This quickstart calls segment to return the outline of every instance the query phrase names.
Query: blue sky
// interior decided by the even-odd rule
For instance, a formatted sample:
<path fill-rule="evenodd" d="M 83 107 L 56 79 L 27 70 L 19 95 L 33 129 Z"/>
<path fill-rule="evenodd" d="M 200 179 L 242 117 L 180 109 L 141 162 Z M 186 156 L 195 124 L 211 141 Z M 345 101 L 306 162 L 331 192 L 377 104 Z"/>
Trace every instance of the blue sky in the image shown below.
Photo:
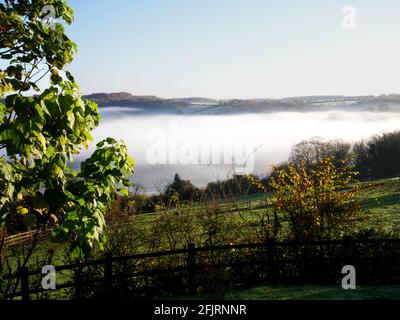
<path fill-rule="evenodd" d="M 217 98 L 251 98 L 330 94 L 358 95 L 400 92 L 400 0 L 352 0 L 344 1 L 292 0 L 138 0 L 68 0 L 75 13 L 75 23 L 67 28 L 68 35 L 78 44 L 79 52 L 70 68 L 74 73 L 83 93 L 127 91 L 134 94 L 173 97 L 201 96 Z M 356 10 L 356 30 L 346 30 L 342 28 L 342 9 L 343 5 L 353 5 Z"/>

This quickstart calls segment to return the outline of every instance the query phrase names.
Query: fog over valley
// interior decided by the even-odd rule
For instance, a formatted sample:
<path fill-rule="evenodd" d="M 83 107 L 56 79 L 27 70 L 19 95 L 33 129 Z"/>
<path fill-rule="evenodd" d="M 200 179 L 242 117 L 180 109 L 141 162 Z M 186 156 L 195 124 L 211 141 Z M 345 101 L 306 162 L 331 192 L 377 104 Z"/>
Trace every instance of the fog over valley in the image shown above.
<path fill-rule="evenodd" d="M 132 180 L 145 186 L 149 192 L 155 192 L 172 180 L 175 173 L 179 173 L 184 179 L 190 179 L 197 187 L 205 186 L 208 182 L 225 178 L 234 172 L 253 173 L 264 175 L 270 171 L 271 165 L 286 161 L 293 145 L 303 140 L 318 136 L 326 140 L 339 139 L 349 142 L 354 142 L 369 138 L 375 134 L 398 130 L 400 122 L 400 113 L 394 112 L 348 111 L 336 110 L 312 112 L 278 112 L 254 114 L 212 115 L 168 115 L 162 114 L 144 115 L 138 114 L 134 108 L 114 107 L 104 107 L 100 109 L 102 118 L 100 125 L 93 133 L 95 143 L 109 136 L 124 140 L 127 144 L 130 154 L 134 158 L 136 171 Z M 84 158 L 94 150 L 93 145 L 81 154 Z"/>

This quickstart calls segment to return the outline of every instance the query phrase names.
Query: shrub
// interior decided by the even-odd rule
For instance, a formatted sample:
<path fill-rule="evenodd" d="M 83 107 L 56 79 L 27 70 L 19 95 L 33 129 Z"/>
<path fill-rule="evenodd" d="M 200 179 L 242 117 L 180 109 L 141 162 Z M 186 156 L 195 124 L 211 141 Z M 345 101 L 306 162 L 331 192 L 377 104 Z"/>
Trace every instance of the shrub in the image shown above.
<path fill-rule="evenodd" d="M 150 205 L 149 203 L 151 198 L 148 195 L 144 194 L 134 194 L 121 200 L 121 207 L 122 211 L 126 213 L 127 215 L 131 216 L 144 213 L 148 211 L 146 210 Z"/>
<path fill-rule="evenodd" d="M 289 163 L 288 168 L 275 173 L 278 177 L 273 179 L 271 185 L 273 192 L 270 203 L 274 209 L 283 214 L 288 221 L 292 238 L 296 240 L 319 240 L 336 238 L 342 235 L 352 227 L 360 210 L 360 202 L 354 198 L 358 191 L 358 187 L 351 187 L 350 183 L 357 174 L 349 160 L 343 160 L 342 166 L 336 167 L 331 158 L 326 158 L 316 164 L 312 170 L 307 170 L 304 161 L 297 166 Z"/>
<path fill-rule="evenodd" d="M 164 199 L 168 201 L 168 200 L 176 194 L 178 194 L 181 201 L 197 200 L 199 197 L 199 190 L 189 181 L 183 180 L 180 176 L 179 174 L 175 174 L 173 182 L 167 186 L 164 192 Z"/>
<path fill-rule="evenodd" d="M 229 198 L 233 197 L 260 193 L 260 191 L 248 180 L 246 176 L 238 175 L 234 175 L 233 177 L 223 181 L 210 182 L 205 189 L 205 195 L 209 198 Z M 255 179 L 259 179 L 255 176 L 251 176 Z"/>
<path fill-rule="evenodd" d="M 308 170 L 312 168 L 323 160 L 330 157 L 335 166 L 340 166 L 343 164 L 343 160 L 345 160 L 350 156 L 351 150 L 351 144 L 341 141 L 330 141 L 324 142 L 321 138 L 315 137 L 310 140 L 301 142 L 293 146 L 290 156 L 289 162 L 298 165 L 303 162 L 305 166 Z"/>
<path fill-rule="evenodd" d="M 356 168 L 361 172 L 361 178 L 374 179 L 379 178 L 388 178 L 398 176 L 400 175 L 400 168 L 399 164 L 400 160 L 400 131 L 395 132 L 386 133 L 372 137 L 368 142 L 359 142 L 354 146 L 353 151 L 356 155 Z"/>

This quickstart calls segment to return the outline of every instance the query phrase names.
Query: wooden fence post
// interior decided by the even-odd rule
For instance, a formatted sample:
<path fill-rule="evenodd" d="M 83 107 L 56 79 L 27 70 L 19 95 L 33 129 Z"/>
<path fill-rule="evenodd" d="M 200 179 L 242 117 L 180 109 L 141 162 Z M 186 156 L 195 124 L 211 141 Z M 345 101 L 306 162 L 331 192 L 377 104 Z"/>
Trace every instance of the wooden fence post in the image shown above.
<path fill-rule="evenodd" d="M 195 281 L 196 267 L 196 249 L 195 244 L 189 244 L 188 249 L 187 265 L 188 271 L 188 284 L 189 294 L 191 295 L 195 295 L 196 293 Z"/>
<path fill-rule="evenodd" d="M 266 261 L 265 265 L 266 275 L 267 279 L 270 280 L 274 281 L 276 276 L 276 272 L 275 267 L 276 263 L 275 262 L 275 248 L 276 244 L 269 241 L 268 241 L 265 246 L 266 252 Z"/>
<path fill-rule="evenodd" d="M 105 287 L 107 295 L 111 295 L 113 286 L 113 258 L 111 253 L 106 253 L 105 258 L 104 273 L 105 283 Z"/>
<path fill-rule="evenodd" d="M 310 279 L 310 263 L 311 265 L 312 261 L 310 261 L 310 252 L 308 244 L 304 244 L 303 253 L 303 279 L 302 279 L 304 283 L 308 283 Z M 300 247 L 302 246 L 298 245 L 299 248 L 302 248 Z M 299 250 L 298 248 L 297 250 Z"/>
<path fill-rule="evenodd" d="M 19 271 L 21 278 L 21 282 L 22 300 L 25 301 L 29 301 L 30 297 L 29 296 L 29 279 L 28 268 L 26 267 L 21 267 L 19 270 Z"/>

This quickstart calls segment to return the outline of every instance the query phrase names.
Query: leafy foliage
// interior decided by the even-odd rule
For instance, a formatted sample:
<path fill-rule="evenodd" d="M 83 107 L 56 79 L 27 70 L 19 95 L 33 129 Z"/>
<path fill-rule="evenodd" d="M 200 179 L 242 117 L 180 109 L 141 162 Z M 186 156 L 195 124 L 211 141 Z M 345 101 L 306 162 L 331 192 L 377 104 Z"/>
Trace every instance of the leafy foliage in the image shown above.
<path fill-rule="evenodd" d="M 54 227 L 56 239 L 71 242 L 71 249 L 74 256 L 81 257 L 89 251 L 95 243 L 104 244 L 104 215 L 110 206 L 115 190 L 127 193 L 128 177 L 133 173 L 133 161 L 129 156 L 125 144 L 110 138 L 100 142 L 92 156 L 81 164 L 81 169 L 79 173 L 68 168 L 67 163 L 73 161 L 73 156 L 77 154 L 93 140 L 90 133 L 99 123 L 100 117 L 97 104 L 81 98 L 78 87 L 71 73 L 64 69 L 71 62 L 76 51 L 76 45 L 66 36 L 63 23 L 70 24 L 73 20 L 73 11 L 63 0 L 38 0 L 36 1 L 0 1 L 0 56 L 2 61 L 0 73 L 0 97 L 6 98 L 0 105 L 0 224 L 10 230 L 22 224 L 29 228 Z M 43 21 L 43 10 L 44 5 L 52 5 L 56 13 L 55 20 L 50 24 Z M 41 92 L 38 85 L 46 76 L 50 79 L 50 87 Z M 37 95 L 31 96 L 32 90 L 38 91 Z"/>
<path fill-rule="evenodd" d="M 164 197 L 165 199 L 169 199 L 175 195 L 175 194 L 179 194 L 179 199 L 183 201 L 192 200 L 198 198 L 199 190 L 189 181 L 183 180 L 180 176 L 179 174 L 175 174 L 173 182 L 167 186 L 164 192 Z"/>
<path fill-rule="evenodd" d="M 304 161 L 298 166 L 289 163 L 287 168 L 276 173 L 277 177 L 273 179 L 271 185 L 273 192 L 269 203 L 288 220 L 292 237 L 297 240 L 319 240 L 336 238 L 343 235 L 356 222 L 355 218 L 360 211 L 360 203 L 355 197 L 359 189 L 350 185 L 357 173 L 349 161 L 344 161 L 342 166 L 336 168 L 332 158 L 326 158 L 315 165 L 313 169 L 307 170 Z"/>
<path fill-rule="evenodd" d="M 362 179 L 370 179 L 396 177 L 400 175 L 400 131 L 395 131 L 373 136 L 372 138 L 367 141 L 362 141 L 354 145 L 354 152 L 356 155 L 356 167 L 360 172 Z"/>
<path fill-rule="evenodd" d="M 259 180 L 255 175 L 252 176 L 234 175 L 232 177 L 226 180 L 222 181 L 210 182 L 205 189 L 205 192 L 207 196 L 217 195 L 221 197 L 228 197 L 241 196 L 243 195 L 259 193 L 259 189 L 251 183 L 251 179 Z"/>
<path fill-rule="evenodd" d="M 323 160 L 329 157 L 331 158 L 333 162 L 337 167 L 342 165 L 345 161 L 351 154 L 351 144 L 349 143 L 338 140 L 330 141 L 325 141 L 319 137 L 315 137 L 309 140 L 302 141 L 292 147 L 289 161 L 290 163 L 299 164 L 304 163 L 307 169 L 309 169 Z"/>

